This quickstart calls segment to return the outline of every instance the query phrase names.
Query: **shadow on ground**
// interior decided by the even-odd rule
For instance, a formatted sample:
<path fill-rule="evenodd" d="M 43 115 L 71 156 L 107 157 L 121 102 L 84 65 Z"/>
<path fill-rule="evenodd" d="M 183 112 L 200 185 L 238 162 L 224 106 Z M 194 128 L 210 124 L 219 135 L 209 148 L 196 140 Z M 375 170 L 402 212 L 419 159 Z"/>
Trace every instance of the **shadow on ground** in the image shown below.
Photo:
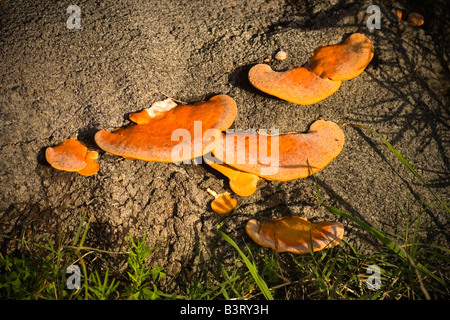
<path fill-rule="evenodd" d="M 0 130 L 0 200 L 1 234 L 18 238 L 28 229 L 39 238 L 45 235 L 54 241 L 72 241 L 82 216 L 93 215 L 86 245 L 112 251 L 124 250 L 129 234 L 139 237 L 147 233 L 150 246 L 155 247 L 153 262 L 165 267 L 170 276 L 193 268 L 200 247 L 205 258 L 230 264 L 234 254 L 214 230 L 223 219 L 210 211 L 211 196 L 205 191 L 208 187 L 219 193 L 229 189 L 225 178 L 202 165 L 179 165 L 125 160 L 100 151 L 92 138 L 99 129 L 111 130 L 128 124 L 127 115 L 168 96 L 189 103 L 205 99 L 216 93 L 228 94 L 236 100 L 239 113 L 232 128 L 278 128 L 280 132 L 305 131 L 310 123 L 320 118 L 337 122 L 363 124 L 375 129 L 394 145 L 443 199 L 449 197 L 449 85 L 447 4 L 443 1 L 407 2 L 380 2 L 382 29 L 371 31 L 366 26 L 368 1 L 253 1 L 248 3 L 223 1 L 195 1 L 184 4 L 163 1 L 115 3 L 77 1 L 82 13 L 82 29 L 67 30 L 66 4 L 52 1 L 0 1 L 1 22 L 0 115 L 3 124 Z M 403 234 L 403 214 L 409 204 L 431 199 L 421 186 L 376 137 L 369 132 L 345 126 L 346 144 L 342 153 L 326 168 L 317 174 L 317 181 L 326 203 L 349 213 L 386 232 Z M 269 62 L 274 69 L 282 70 L 306 64 L 316 46 L 340 42 L 353 32 L 365 33 L 374 43 L 375 56 L 365 72 L 357 78 L 343 83 L 339 91 L 320 103 L 310 106 L 298 106 L 261 93 L 251 87 L 246 77 L 249 68 L 282 49 L 289 53 L 289 59 Z M 256 194 L 246 198 L 238 197 L 239 207 L 234 217 L 227 222 L 223 229 L 240 244 L 250 241 L 243 229 L 249 218 L 269 219 L 289 214 L 304 216 L 313 220 L 342 220 L 319 206 L 313 182 L 310 178 L 285 182 L 260 181 Z M 44 149 L 76 135 L 91 149 L 100 152 L 101 169 L 97 175 L 89 177 L 54 170 L 45 162 Z M 449 220 L 443 212 L 431 207 L 422 219 L 422 240 L 437 243 L 448 241 Z M 347 240 L 368 253 L 380 244 L 352 223 L 344 221 Z M 396 10 L 422 12 L 426 22 L 423 27 L 414 28 L 397 19 Z M 0 250 L 14 250 L 17 243 L 2 237 Z M 111 262 L 118 272 L 124 266 L 121 262 Z"/>

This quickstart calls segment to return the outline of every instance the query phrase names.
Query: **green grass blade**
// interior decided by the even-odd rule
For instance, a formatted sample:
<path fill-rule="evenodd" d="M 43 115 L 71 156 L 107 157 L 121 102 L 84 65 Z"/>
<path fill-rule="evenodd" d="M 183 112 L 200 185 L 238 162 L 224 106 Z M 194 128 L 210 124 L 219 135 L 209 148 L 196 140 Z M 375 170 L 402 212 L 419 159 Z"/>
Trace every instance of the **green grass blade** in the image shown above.
<path fill-rule="evenodd" d="M 231 246 L 237 250 L 247 267 L 256 283 L 267 300 L 274 300 L 274 299 L 266 283 L 260 276 L 255 266 L 240 249 L 234 241 L 227 235 L 226 234 L 219 230 L 222 224 L 220 224 L 217 228 L 217 232 L 221 235 L 224 240 L 228 242 Z"/>
<path fill-rule="evenodd" d="M 351 220 L 357 223 L 362 227 L 368 231 L 392 250 L 398 255 L 404 259 L 410 259 L 406 253 L 405 249 L 398 245 L 387 237 L 380 231 L 365 223 L 356 218 L 355 218 L 348 214 L 339 210 L 325 205 L 324 207 L 330 212 L 338 214 L 343 217 L 346 217 Z M 445 282 L 430 271 L 423 265 L 419 263 L 416 263 L 415 267 L 423 273 L 426 274 L 434 279 L 444 286 L 446 285 Z"/>
<path fill-rule="evenodd" d="M 43 245 L 39 243 L 27 240 L 16 238 L 14 238 L 8 235 L 2 234 L 0 234 L 0 237 L 3 238 L 9 239 L 13 241 L 22 242 L 27 244 L 30 245 L 44 249 L 53 253 L 54 254 L 58 254 L 58 253 L 53 247 L 53 245 L 49 246 Z M 44 235 L 44 238 L 47 239 L 49 238 Z"/>
<path fill-rule="evenodd" d="M 80 242 L 78 243 L 78 247 L 76 251 L 77 255 L 79 253 L 81 249 L 84 245 L 89 228 L 92 217 L 92 215 L 91 215 L 86 223 L 86 226 L 81 238 Z M 79 225 L 76 236 L 76 242 L 74 239 L 74 244 L 78 242 L 78 238 L 80 234 L 81 229 L 84 221 L 84 219 L 82 219 Z"/>
<path fill-rule="evenodd" d="M 73 243 L 72 245 L 75 246 L 77 245 L 82 229 L 84 222 L 85 218 L 84 214 L 81 218 L 80 223 L 79 223 L 77 231 L 74 238 Z"/>
<path fill-rule="evenodd" d="M 368 224 L 358 219 L 347 213 L 335 208 L 325 205 L 322 201 L 322 197 L 313 173 L 313 177 L 316 185 L 316 190 L 317 196 L 321 205 L 325 207 L 329 212 L 340 216 L 346 219 L 353 221 L 374 236 L 394 252 L 400 257 L 405 260 L 410 258 L 402 247 L 398 245 L 387 237 L 381 232 L 375 228 Z M 445 282 L 427 269 L 426 267 L 419 263 L 414 266 L 418 268 L 417 269 L 431 277 L 437 281 L 441 284 L 445 286 Z"/>
<path fill-rule="evenodd" d="M 350 126 L 359 128 L 367 130 L 373 133 L 379 137 L 383 142 L 397 158 L 409 171 L 413 173 L 413 174 L 423 185 L 434 197 L 446 210 L 449 214 L 450 212 L 450 208 L 439 198 L 437 194 L 432 191 L 431 189 L 423 179 L 407 160 L 385 139 L 375 130 L 365 126 L 361 125 L 350 124 Z"/>

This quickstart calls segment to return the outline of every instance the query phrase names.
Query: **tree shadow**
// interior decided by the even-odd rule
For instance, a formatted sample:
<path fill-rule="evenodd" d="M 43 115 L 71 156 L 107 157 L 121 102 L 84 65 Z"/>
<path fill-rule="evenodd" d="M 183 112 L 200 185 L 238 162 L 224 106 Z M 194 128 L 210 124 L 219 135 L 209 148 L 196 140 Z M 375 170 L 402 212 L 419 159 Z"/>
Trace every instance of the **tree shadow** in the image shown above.
<path fill-rule="evenodd" d="M 436 57 L 441 64 L 445 59 L 443 55 L 444 50 L 432 50 L 441 47 L 441 43 L 431 43 L 418 37 L 411 39 L 410 33 L 417 30 L 396 18 L 392 17 L 390 22 L 392 27 L 384 29 L 380 32 L 374 33 L 375 42 L 384 44 L 379 50 L 388 50 L 393 53 L 383 60 L 379 59 L 376 66 L 369 66 L 365 72 L 377 86 L 390 93 L 389 97 L 382 98 L 377 102 L 370 105 L 361 106 L 359 111 L 351 113 L 347 118 L 349 122 L 362 123 L 375 127 L 382 127 L 387 123 L 396 123 L 400 129 L 388 133 L 393 135 L 389 140 L 394 145 L 404 142 L 410 137 L 415 137 L 408 146 L 412 154 L 419 154 L 424 152 L 429 144 L 435 144 L 444 168 L 450 168 L 449 156 L 446 151 L 450 133 L 450 117 L 448 96 L 438 93 L 429 83 L 429 79 L 436 76 L 436 68 L 432 68 L 431 64 L 422 61 L 423 59 Z M 442 177 L 429 182 L 436 187 L 449 185 L 448 173 L 443 173 Z M 441 65 L 447 84 L 450 75 L 447 64 Z M 389 105 L 388 112 L 381 114 L 375 114 L 374 110 L 378 110 Z M 424 9 L 424 16 L 429 16 L 429 11 L 436 7 L 431 4 L 430 8 Z M 422 72 L 418 69 L 416 65 L 426 66 Z M 430 23 L 440 23 L 431 20 Z"/>
<path fill-rule="evenodd" d="M 389 140 L 394 145 L 404 142 L 409 137 L 420 137 L 421 141 L 416 140 L 408 145 L 414 155 L 423 153 L 431 143 L 436 145 L 443 168 L 450 168 L 450 159 L 447 151 L 450 140 L 450 109 L 445 106 L 449 104 L 450 84 L 444 93 L 438 92 L 429 82 L 430 78 L 440 76 L 444 78 L 445 83 L 449 84 L 450 74 L 448 62 L 448 36 L 450 27 L 446 15 L 450 6 L 446 1 L 410 1 L 401 8 L 388 1 L 384 1 L 378 4 L 381 11 L 381 29 L 369 31 L 366 25 L 367 13 L 360 14 L 367 9 L 355 1 L 340 1 L 326 9 L 317 11 L 318 1 L 302 1 L 286 0 L 289 10 L 280 21 L 267 27 L 267 33 L 271 35 L 284 32 L 290 29 L 318 30 L 335 26 L 336 28 L 351 27 L 355 32 L 368 33 L 375 47 L 374 57 L 365 71 L 374 85 L 391 94 L 372 104 L 364 105 L 350 111 L 346 118 L 349 122 L 366 124 L 375 128 L 383 127 L 388 123 L 400 124 Z M 229 76 L 231 83 L 250 92 L 272 99 L 274 98 L 253 88 L 248 81 L 247 73 L 251 66 L 246 66 Z M 415 11 L 421 13 L 425 18 L 425 24 L 421 27 L 412 27 L 397 17 L 396 10 L 400 10 L 405 14 Z M 441 176 L 429 182 L 430 185 L 439 188 L 448 187 L 450 183 L 448 171 L 436 169 L 432 172 Z M 414 37 L 411 33 L 418 32 L 423 29 L 427 37 Z M 430 62 L 424 60 L 430 57 L 439 62 L 439 66 L 435 66 Z M 388 111 L 381 115 L 378 111 L 387 107 Z M 442 75 L 436 74 L 440 67 Z M 350 34 L 344 33 L 342 40 Z M 423 69 L 419 70 L 416 65 L 421 65 Z M 375 150 L 379 155 L 381 150 Z M 367 137 L 362 138 L 368 142 Z M 242 80 L 237 80 L 240 76 Z"/>
<path fill-rule="evenodd" d="M 85 144 L 88 149 L 91 150 L 100 150 L 100 149 L 97 145 L 94 138 L 96 133 L 100 130 L 97 125 L 98 124 L 90 124 L 78 130 L 77 134 L 78 140 Z"/>
<path fill-rule="evenodd" d="M 424 172 L 435 178 L 428 178 L 427 183 L 432 187 L 444 190 L 450 186 L 450 161 L 448 152 L 450 140 L 450 115 L 449 102 L 450 90 L 448 57 L 450 28 L 446 15 L 450 10 L 449 1 L 411 1 L 398 8 L 388 0 L 377 3 L 381 10 L 381 29 L 369 31 L 365 23 L 369 15 L 360 13 L 366 9 L 355 1 L 340 1 L 322 11 L 316 11 L 317 1 L 302 1 L 286 0 L 289 9 L 277 23 L 267 26 L 265 32 L 268 37 L 294 29 L 300 29 L 304 32 L 325 29 L 334 26 L 339 29 L 352 28 L 352 33 L 357 32 L 368 34 L 375 46 L 374 57 L 364 72 L 373 85 L 380 88 L 380 92 L 387 93 L 376 102 L 350 109 L 349 113 L 343 117 L 350 123 L 364 124 L 375 129 L 387 138 L 393 145 L 406 144 L 409 157 L 428 152 L 430 143 L 437 151 L 437 155 L 431 155 L 433 161 L 438 162 L 441 167 L 433 165 L 431 169 L 423 168 Z M 400 172 L 375 141 L 360 129 L 355 129 L 360 138 L 365 141 L 391 172 L 399 178 L 416 200 L 420 201 L 422 197 L 414 184 Z M 248 80 L 248 72 L 254 63 L 236 68 L 230 73 L 229 78 L 231 85 L 267 99 L 279 99 L 255 89 Z M 324 181 L 318 180 L 318 185 L 348 212 L 364 222 L 366 219 Z M 425 24 L 421 27 L 412 27 L 397 17 L 396 10 L 401 10 L 405 15 L 409 12 L 420 12 L 425 18 Z M 430 79 L 442 76 L 447 87 L 443 93 L 430 83 Z M 445 227 L 431 210 L 425 211 L 436 226 L 443 231 Z M 289 215 L 290 210 L 281 196 L 277 194 L 280 211 Z M 273 196 L 271 187 L 266 187 L 262 192 L 262 199 Z M 390 124 L 396 124 L 396 132 L 381 132 L 389 128 Z M 438 61 L 438 65 L 424 60 L 429 58 Z M 373 237 L 367 237 L 367 241 L 375 245 Z M 350 33 L 344 32 L 342 37 L 343 41 Z M 273 209 L 260 214 L 273 214 Z M 327 43 L 321 40 L 322 45 Z"/>

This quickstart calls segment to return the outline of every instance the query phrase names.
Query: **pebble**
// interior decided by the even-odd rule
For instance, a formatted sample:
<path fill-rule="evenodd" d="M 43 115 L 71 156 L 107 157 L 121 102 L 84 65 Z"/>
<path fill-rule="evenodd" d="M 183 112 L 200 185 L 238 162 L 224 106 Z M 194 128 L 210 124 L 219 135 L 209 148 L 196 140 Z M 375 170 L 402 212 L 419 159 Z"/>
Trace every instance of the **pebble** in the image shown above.
<path fill-rule="evenodd" d="M 287 53 L 284 51 L 280 51 L 276 53 L 275 58 L 276 60 L 281 61 L 285 60 L 287 57 Z"/>

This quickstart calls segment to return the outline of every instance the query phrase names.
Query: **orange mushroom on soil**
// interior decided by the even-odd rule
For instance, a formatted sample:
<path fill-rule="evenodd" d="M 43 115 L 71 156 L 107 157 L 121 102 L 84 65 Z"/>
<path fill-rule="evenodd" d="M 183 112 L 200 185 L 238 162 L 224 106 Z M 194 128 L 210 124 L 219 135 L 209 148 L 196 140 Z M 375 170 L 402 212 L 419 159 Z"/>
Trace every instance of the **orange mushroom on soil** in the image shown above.
<path fill-rule="evenodd" d="M 96 174 L 99 169 L 99 164 L 95 161 L 98 156 L 98 153 L 94 151 L 88 151 L 85 145 L 83 144 L 75 138 L 69 138 L 58 145 L 54 147 L 48 147 L 45 153 L 47 162 L 54 168 L 60 170 L 71 172 L 77 172 L 82 175 L 88 176 Z"/>
<path fill-rule="evenodd" d="M 307 133 L 287 133 L 276 135 L 267 135 L 260 133 L 252 133 L 238 132 L 222 134 L 220 142 L 213 151 L 214 156 L 220 161 L 233 168 L 270 180 L 284 181 L 308 177 L 312 172 L 317 172 L 329 164 L 343 149 L 345 138 L 343 131 L 336 123 L 329 121 L 317 120 L 310 127 Z"/>
<path fill-rule="evenodd" d="M 322 78 L 337 81 L 349 80 L 354 78 L 362 73 L 372 59 L 374 54 L 374 48 L 372 42 L 365 35 L 358 33 L 354 33 L 347 38 L 342 44 L 337 44 L 318 47 L 314 52 L 311 58 L 310 65 L 310 71 L 316 74 Z"/>
<path fill-rule="evenodd" d="M 424 24 L 424 19 L 423 15 L 420 14 L 415 12 L 411 12 L 405 17 L 407 18 L 402 20 L 412 26 L 420 26 Z M 397 11 L 397 16 L 401 21 L 403 17 L 403 13 L 401 11 Z"/>
<path fill-rule="evenodd" d="M 410 12 L 412 13 L 409 13 L 406 19 L 406 21 L 409 25 L 414 26 L 420 26 L 424 24 L 424 19 L 423 15 L 420 14 L 415 12 Z"/>
<path fill-rule="evenodd" d="M 238 170 L 228 165 L 223 163 L 221 164 L 216 161 L 211 161 L 205 157 L 204 159 L 206 163 L 214 169 L 220 172 L 224 175 L 229 178 L 229 185 L 232 191 L 238 195 L 246 197 L 252 195 L 256 191 L 258 182 L 261 178 L 258 176 L 253 174 Z"/>
<path fill-rule="evenodd" d="M 323 222 L 316 224 L 312 223 L 305 218 L 294 216 L 287 216 L 280 218 L 271 220 L 261 224 L 255 219 L 249 220 L 246 225 L 246 232 L 254 242 L 264 247 L 270 248 L 277 252 L 288 252 L 296 254 L 301 254 L 333 247 L 339 244 L 343 237 L 344 231 L 343 225 L 339 222 Z"/>
<path fill-rule="evenodd" d="M 98 153 L 94 151 L 88 151 L 86 157 L 87 165 L 82 170 L 76 171 L 80 174 L 85 176 L 89 176 L 93 175 L 99 171 L 99 163 L 95 161 L 98 157 Z"/>
<path fill-rule="evenodd" d="M 226 192 L 222 194 L 218 194 L 209 188 L 206 191 L 216 198 L 211 202 L 211 209 L 216 213 L 222 215 L 227 214 L 231 212 L 236 208 L 237 204 L 237 200 L 233 198 L 231 198 L 230 193 Z"/>
<path fill-rule="evenodd" d="M 256 88 L 261 91 L 287 101 L 297 104 L 304 105 L 308 105 L 316 103 L 328 97 L 337 91 L 341 85 L 341 81 L 331 81 L 327 79 L 323 79 L 316 74 L 311 72 L 307 69 L 302 67 L 280 72 L 272 70 L 270 66 L 266 64 L 257 64 L 251 68 L 248 74 L 248 78 L 251 84 Z"/>
<path fill-rule="evenodd" d="M 126 158 L 148 161 L 169 162 L 179 162 L 193 159 L 211 151 L 222 131 L 228 129 L 232 124 L 237 114 L 237 109 L 235 101 L 227 95 L 217 95 L 206 101 L 197 102 L 192 105 L 177 105 L 169 100 L 153 104 L 151 108 L 130 115 L 130 120 L 135 122 L 124 128 L 119 128 L 112 132 L 102 130 L 96 133 L 95 140 L 99 147 L 105 151 Z"/>

